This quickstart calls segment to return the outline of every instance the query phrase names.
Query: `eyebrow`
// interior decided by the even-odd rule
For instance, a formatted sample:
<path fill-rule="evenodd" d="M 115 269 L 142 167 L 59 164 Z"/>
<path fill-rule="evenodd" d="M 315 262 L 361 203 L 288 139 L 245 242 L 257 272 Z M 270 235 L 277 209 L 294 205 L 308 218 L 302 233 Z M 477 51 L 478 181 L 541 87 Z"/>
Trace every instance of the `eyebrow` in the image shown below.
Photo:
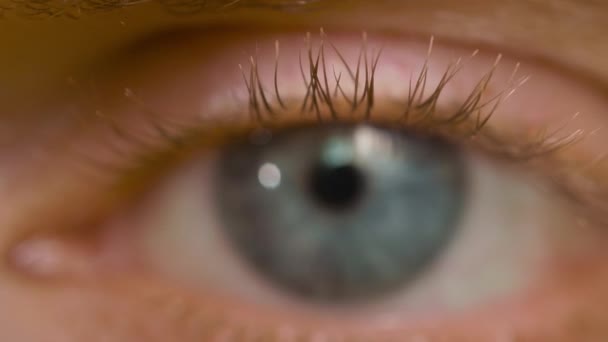
<path fill-rule="evenodd" d="M 71 1 L 59 0 L 10 0 L 5 4 L 0 4 L 0 14 L 13 13 L 20 17 L 40 19 L 62 17 L 77 18 L 84 14 L 91 14 L 112 11 L 128 7 L 150 3 L 157 3 L 167 11 L 174 14 L 181 15 L 195 14 L 206 11 L 223 11 L 244 8 L 263 8 L 284 11 L 308 9 L 322 2 L 326 2 L 329 0 L 75 0 Z"/>

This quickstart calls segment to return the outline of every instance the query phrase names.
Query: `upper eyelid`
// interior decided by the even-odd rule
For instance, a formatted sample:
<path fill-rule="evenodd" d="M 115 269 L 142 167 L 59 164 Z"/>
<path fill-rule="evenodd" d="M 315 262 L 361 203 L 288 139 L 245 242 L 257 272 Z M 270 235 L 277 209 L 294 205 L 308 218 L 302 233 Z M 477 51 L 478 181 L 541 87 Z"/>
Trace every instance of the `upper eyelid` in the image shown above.
<path fill-rule="evenodd" d="M 133 93 L 129 90 L 130 95 L 127 97 L 130 97 L 134 101 L 136 105 L 135 110 L 143 110 L 144 112 L 148 112 L 152 109 L 149 108 L 157 108 L 154 106 L 150 107 L 144 102 L 137 98 L 138 97 L 137 92 Z M 141 53 L 141 49 L 137 47 L 141 45 L 138 45 L 131 51 L 135 54 L 128 54 L 130 59 L 131 58 L 137 58 L 138 60 L 138 64 L 145 64 L 149 63 L 146 58 L 141 58 L 142 54 Z M 267 78 L 262 86 L 268 88 L 272 89 L 272 78 L 271 76 L 269 80 L 267 76 Z M 575 140 L 576 140 L 576 135 L 571 135 L 573 136 L 568 136 L 566 140 L 564 140 L 564 144 L 568 144 Z M 256 97 L 259 102 L 259 106 L 262 107 L 265 105 L 262 103 L 264 99 L 259 97 L 256 93 Z M 238 55 L 243 55 L 245 61 L 247 58 L 246 54 L 243 54 L 242 49 L 237 49 L 239 50 Z M 162 47 L 162 45 L 161 44 L 161 49 L 165 50 L 166 49 L 171 50 L 175 50 L 169 46 Z M 153 47 L 154 45 L 157 49 L 158 47 L 153 43 L 158 43 L 153 40 L 143 44 L 145 45 L 151 42 Z M 167 61 L 171 61 L 171 55 L 167 55 L 163 60 L 164 61 L 169 60 Z M 535 153 L 538 153 L 538 151 L 542 150 L 542 145 L 539 146 L 535 146 L 539 148 L 540 149 L 534 149 Z M 237 67 L 236 60 L 232 66 L 235 71 L 237 70 L 236 65 Z M 559 146 L 559 141 L 557 144 L 553 144 L 551 145 L 552 147 Z M 533 148 L 537 141 L 533 140 L 532 140 Z M 201 88 L 200 92 L 205 92 L 204 88 Z M 247 81 L 245 81 L 245 87 L 249 87 L 250 86 L 246 84 Z M 161 132 L 161 136 L 166 135 L 165 133 Z M 251 41 L 250 41 L 246 43 L 250 45 L 251 45 Z M 255 54 L 255 49 L 254 51 L 250 51 L 250 52 Z M 255 81 L 251 80 L 248 81 L 255 83 Z M 300 82 L 302 80 L 296 80 L 296 82 Z M 204 122 L 199 123 L 204 126 Z M 206 63 L 201 60 L 200 63 Z M 225 71 L 229 73 L 230 73 L 230 70 Z M 217 57 L 209 57 L 213 59 Z M 123 72 L 119 71 L 118 73 L 120 74 Z M 180 84 L 176 84 L 173 86 L 177 86 Z M 504 86 L 508 88 L 508 84 Z M 130 71 L 126 70 L 124 71 L 128 72 Z M 242 75 L 246 77 L 248 76 L 246 75 Z M 270 80 L 270 83 L 266 82 Z M 188 88 L 184 88 L 185 91 Z M 211 91 L 215 93 L 215 90 Z M 159 94 L 160 97 L 163 94 Z M 570 139 L 574 137 L 574 140 Z M 138 106 L 142 106 L 140 107 L 138 109 Z M 161 114 L 163 114 L 161 109 Z M 490 143 L 492 139 L 489 140 Z M 200 76 L 203 77 L 207 77 L 205 76 Z M 521 153 L 523 152 L 519 152 L 517 153 Z M 173 44 L 173 40 L 172 43 L 170 44 Z M 253 54 L 252 57 L 250 58 L 253 58 Z M 492 138 L 494 139 L 497 137 Z M 188 35 L 187 32 L 186 35 Z M 259 81 L 259 79 L 256 80 Z M 243 83 L 242 80 L 241 83 Z M 257 47 L 257 42 L 256 45 Z M 145 52 L 144 55 L 145 57 Z M 279 61 L 280 63 L 280 58 Z M 152 71 L 154 70 L 149 70 Z"/>
<path fill-rule="evenodd" d="M 229 39 L 236 39 L 225 46 L 220 41 L 216 41 L 212 34 L 213 44 L 217 44 L 217 49 L 213 48 L 208 50 L 211 60 L 217 60 L 218 53 L 223 55 L 227 54 L 223 52 L 220 52 L 228 47 L 228 55 L 232 54 L 244 57 L 240 63 L 242 64 L 237 63 L 236 58 L 232 67 L 232 71 L 226 70 L 227 73 L 234 71 L 238 71 L 237 66 L 241 66 L 241 75 L 237 77 L 241 80 L 241 85 L 245 85 L 248 89 L 252 83 L 257 89 L 259 86 L 266 87 L 268 91 L 268 93 L 272 93 L 274 88 L 276 91 L 277 84 L 273 84 L 272 75 L 266 75 L 264 80 L 260 80 L 259 76 L 256 76 L 255 79 L 246 80 L 243 83 L 241 77 L 248 78 L 246 77 L 250 77 L 244 73 L 245 69 L 253 71 L 253 70 L 257 69 L 257 63 L 258 65 L 257 56 L 258 51 L 257 43 L 255 43 L 256 48 L 250 51 L 246 49 L 240 48 L 235 50 L 233 46 L 235 43 L 242 43 L 248 46 L 251 46 L 252 41 L 241 38 L 234 38 L 239 36 L 239 33 L 236 31 L 230 32 L 229 30 L 228 35 Z M 122 51 L 127 53 L 121 57 L 129 59 L 135 58 L 141 61 L 137 64 L 146 64 L 154 65 L 157 63 L 165 63 L 166 60 L 170 63 L 181 63 L 183 62 L 182 58 L 177 58 L 177 62 L 173 62 L 171 59 L 175 57 L 175 54 L 172 58 L 171 55 L 163 55 L 163 60 L 154 60 L 157 58 L 152 56 L 153 60 L 145 58 L 140 58 L 140 57 L 148 55 L 151 51 L 146 52 L 148 46 L 152 43 L 152 46 L 157 46 L 153 44 L 160 43 L 155 39 L 150 40 L 144 40 L 137 44 L 133 45 L 131 49 Z M 160 48 L 164 50 L 172 50 L 179 49 L 179 44 L 189 44 L 187 39 L 196 38 L 196 33 L 192 31 L 181 32 L 184 34 L 180 36 L 180 33 L 176 32 L 168 36 L 163 37 L 164 43 L 161 44 Z M 131 67 L 128 63 L 121 65 L 115 65 L 113 63 L 108 65 L 98 70 L 103 74 L 104 74 L 110 71 L 115 67 L 118 67 L 118 71 L 114 71 L 114 74 L 131 73 Z M 503 91 L 509 91 L 512 86 L 517 83 L 523 83 L 524 79 L 529 75 L 523 74 L 516 75 L 514 72 L 512 76 L 514 84 L 510 85 L 506 83 L 502 85 L 499 85 L 499 87 L 504 87 Z M 125 97 L 131 97 L 134 102 L 141 101 L 137 97 L 137 91 L 133 93 L 129 84 L 123 84 L 125 91 L 129 94 Z M 264 107 L 261 109 L 267 109 L 264 100 L 263 96 L 260 97 L 260 92 L 258 91 L 255 97 L 258 101 L 260 107 Z M 328 39 L 327 50 L 332 50 L 331 44 L 331 39 L 332 38 Z M 316 75 L 322 77 L 324 72 L 319 69 Z M 282 56 L 276 61 L 282 65 L 284 62 Z M 326 71 L 325 69 L 325 73 L 329 73 L 330 82 L 332 77 L 331 72 Z M 262 36 L 261 39 L 266 40 L 271 36 Z M 201 81 L 206 78 L 207 75 L 201 75 Z M 268 59 L 274 59 L 266 55 L 264 62 Z M 208 61 L 201 60 L 196 63 L 205 63 Z M 304 62 L 307 63 L 306 58 L 307 58 L 304 54 Z M 200 47 L 196 47 L 192 46 L 197 50 L 200 50 Z M 465 59 L 470 52 L 464 54 Z M 491 71 L 492 68 L 488 67 L 487 71 Z M 276 40 L 277 47 L 280 40 Z M 375 58 L 377 56 L 367 56 L 371 58 Z M 163 45 L 167 42 L 171 43 L 168 45 Z M 140 77 L 146 77 L 144 76 L 136 76 L 136 79 Z M 250 65 L 250 63 L 255 63 L 256 65 Z M 283 47 L 280 51 L 285 51 Z M 298 80 L 295 82 L 300 82 L 303 80 Z M 363 75 L 361 75 L 361 79 L 363 80 Z M 217 75 L 214 76 L 210 75 L 212 77 L 217 77 Z M 145 108 L 145 103 L 139 103 L 144 105 Z M 379 53 L 377 57 L 381 57 Z M 219 59 L 226 58 L 227 57 L 222 57 Z M 355 67 L 355 65 L 351 65 L 351 67 Z M 463 73 L 463 71 L 459 71 L 459 73 Z M 405 79 L 403 83 L 407 83 Z M 428 44 L 425 41 L 424 45 Z M 200 33 L 205 34 L 204 31 Z M 574 110 L 573 112 L 569 114 L 574 114 Z M 289 50 L 290 46 L 286 49 Z M 384 47 L 380 47 L 381 50 Z M 252 55 L 248 55 L 249 52 Z M 264 53 L 268 55 L 270 53 Z M 301 52 L 299 56 L 302 56 Z M 255 58 L 257 60 L 253 62 Z M 282 84 L 281 87 L 282 88 L 284 84 Z M 253 84 L 254 83 L 260 83 L 258 84 Z M 233 59 L 235 59 L 231 57 L 227 56 Z M 192 33 L 195 33 L 193 36 Z M 301 46 L 304 47 L 304 45 Z M 340 62 L 337 63 L 340 64 Z M 318 67 L 321 68 L 321 66 Z M 517 69 L 517 67 L 514 68 Z M 221 89 L 221 87 L 218 88 Z"/>
<path fill-rule="evenodd" d="M 247 60 L 247 52 L 243 53 L 243 48 L 239 48 L 238 51 L 234 51 L 239 55 L 237 56 L 245 57 L 241 60 L 243 60 L 245 64 Z M 270 81 L 270 83 L 265 84 L 271 88 L 272 88 L 272 77 L 267 75 L 266 78 L 266 82 Z M 248 43 L 250 47 L 257 46 L 257 43 L 256 43 L 252 45 L 251 39 Z M 590 115 L 594 117 L 598 113 L 585 113 L 586 115 Z M 252 49 L 248 51 L 254 54 L 255 54 L 256 48 L 252 48 L 254 49 Z M 571 113 L 566 113 L 567 116 L 570 116 L 574 114 L 574 109 Z M 231 66 L 235 69 L 236 72 L 236 62 L 232 62 L 235 64 Z M 576 138 L 576 136 L 572 135 L 568 137 L 572 137 Z M 547 70 L 543 72 L 550 72 L 550 70 Z M 545 114 L 554 114 L 552 113 L 542 113 Z M 566 141 L 567 145 L 570 141 Z M 425 46 L 425 50 L 426 48 L 426 44 L 424 44 Z M 536 114 L 534 113 L 529 113 L 532 114 Z M 238 78 L 240 79 L 240 75 Z M 245 51 L 247 51 L 246 48 Z M 539 75 L 534 75 L 537 76 Z"/>

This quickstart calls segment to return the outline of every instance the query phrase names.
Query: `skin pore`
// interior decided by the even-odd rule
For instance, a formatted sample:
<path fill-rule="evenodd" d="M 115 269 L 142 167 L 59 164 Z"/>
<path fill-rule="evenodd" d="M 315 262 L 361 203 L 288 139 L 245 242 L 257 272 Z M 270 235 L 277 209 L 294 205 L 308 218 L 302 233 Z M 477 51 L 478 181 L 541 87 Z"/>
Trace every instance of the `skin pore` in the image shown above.
<path fill-rule="evenodd" d="M 242 1 L 231 9 L 203 8 L 196 13 L 176 15 L 156 1 L 144 1 L 128 6 L 78 12 L 77 8 L 55 5 L 65 13 L 51 16 L 26 11 L 20 3 L 0 0 L 0 8 L 7 8 L 0 23 L 0 101 L 2 108 L 0 119 L 0 198 L 11 203 L 0 210 L 0 256 L 8 254 L 16 241 L 34 231 L 55 232 L 67 227 L 86 225 L 111 211 L 119 193 L 91 199 L 89 184 L 74 184 L 59 166 L 48 171 L 43 180 L 34 166 L 41 154 L 62 155 L 61 143 L 54 145 L 50 151 L 40 148 L 49 139 L 86 139 L 76 133 L 72 122 L 78 115 L 60 115 L 61 120 L 50 120 L 59 112 L 70 112 L 70 106 L 54 108 L 49 104 L 59 103 L 74 87 L 90 89 L 79 82 L 124 46 L 150 34 L 183 28 L 212 27 L 219 40 L 226 28 L 236 27 L 275 31 L 318 31 L 321 26 L 329 32 L 340 30 L 380 32 L 407 37 L 435 37 L 439 40 L 473 49 L 482 47 L 546 65 L 593 90 L 599 100 L 608 97 L 608 45 L 604 43 L 608 34 L 608 3 L 600 1 L 556 0 L 379 1 L 293 1 L 292 6 L 282 7 L 287 1 Z M 242 305 L 230 299 L 199 299 L 189 295 L 166 278 L 150 285 L 145 278 L 114 278 L 101 284 L 63 277 L 24 277 L 7 264 L 0 267 L 0 340 L 15 341 L 247 341 L 338 341 L 342 327 L 309 319 L 295 319 L 276 329 L 277 313 L 259 314 L 254 307 Z M 397 341 L 598 341 L 608 339 L 608 326 L 604 312 L 608 299 L 606 276 L 586 277 L 575 274 L 567 285 L 548 288 L 546 297 L 525 299 L 536 304 L 522 315 L 515 304 L 489 322 L 480 323 L 475 315 L 461 317 L 439 327 L 431 326 L 402 329 L 385 322 L 383 328 L 362 328 L 360 336 L 351 337 L 353 341 L 377 340 L 383 334 Z M 66 243 L 58 259 L 78 259 L 90 252 L 80 243 Z M 579 271 L 606 275 L 605 266 L 595 263 L 572 266 Z M 95 209 L 75 211 L 72 203 L 94 203 Z M 306 327 L 305 332 L 295 337 L 288 323 Z M 601 118 L 593 122 L 599 127 L 608 119 L 604 113 L 593 113 Z M 58 157 L 56 165 L 72 165 L 68 157 Z M 114 267 L 114 255 L 100 263 Z M 237 320 L 239 329 L 223 329 Z M 595 151 L 592 160 L 607 151 Z M 91 269 L 91 264 L 83 263 L 82 269 Z M 251 326 L 274 327 L 257 330 Z M 49 268 L 57 266 L 51 258 Z M 233 314 L 213 314 L 226 311 Z"/>

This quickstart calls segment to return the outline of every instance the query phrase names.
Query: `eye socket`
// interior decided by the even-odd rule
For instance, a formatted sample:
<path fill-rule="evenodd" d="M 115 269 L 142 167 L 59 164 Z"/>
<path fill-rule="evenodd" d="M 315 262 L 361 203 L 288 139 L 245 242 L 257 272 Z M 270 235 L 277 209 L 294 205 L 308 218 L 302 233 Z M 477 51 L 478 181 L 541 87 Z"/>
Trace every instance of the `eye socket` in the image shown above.
<path fill-rule="evenodd" d="M 372 73 L 370 68 L 355 68 L 357 64 L 373 66 L 376 54 L 360 55 L 361 40 L 352 46 L 352 39 L 334 54 L 333 63 L 326 66 L 331 72 L 324 75 L 335 76 L 331 87 L 317 88 L 317 93 L 309 96 L 307 106 L 312 109 L 303 115 L 288 108 L 283 114 L 266 108 L 266 101 L 271 101 L 274 109 L 281 108 L 295 99 L 304 99 L 312 81 L 322 84 L 326 81 L 314 73 L 301 75 L 300 65 L 319 70 L 324 68 L 318 52 L 309 56 L 306 43 L 303 55 L 295 48 L 301 41 L 290 37 L 286 48 L 282 46 L 277 65 L 274 48 L 269 55 L 260 48 L 258 59 L 240 58 L 224 59 L 225 55 L 234 56 L 243 39 L 229 38 L 236 40 L 201 58 L 201 50 L 190 50 L 196 65 L 209 63 L 213 60 L 222 67 L 209 66 L 203 71 L 176 72 L 173 67 L 188 63 L 188 57 L 176 53 L 173 57 L 181 57 L 164 63 L 145 53 L 138 68 L 127 62 L 128 72 L 117 67 L 114 76 L 102 83 L 102 90 L 114 95 L 118 85 L 129 84 L 126 99 L 109 96 L 115 101 L 99 110 L 114 124 L 128 127 L 129 136 L 138 137 L 126 147 L 126 155 L 148 155 L 160 146 L 186 146 L 188 156 L 201 145 L 210 150 L 209 138 L 200 139 L 201 131 L 218 136 L 219 127 L 232 126 L 228 131 L 250 132 L 233 126 L 247 126 L 250 130 L 251 116 L 266 125 L 278 122 L 264 148 L 258 146 L 253 155 L 274 149 L 286 149 L 297 140 L 289 130 L 283 132 L 279 126 L 318 125 L 303 132 L 313 135 L 326 130 L 332 136 L 341 135 L 318 121 L 332 118 L 331 109 L 323 98 L 332 90 L 332 96 L 345 98 L 337 104 L 342 107 L 352 106 L 353 97 L 342 95 L 358 93 L 363 104 L 363 91 L 372 92 L 369 86 L 356 90 L 355 81 L 337 84 L 341 77 L 348 79 L 348 64 L 353 74 L 359 73 L 360 82 L 368 85 L 372 76 L 376 77 L 373 113 L 369 114 L 364 110 L 351 115 L 342 115 L 336 120 L 352 131 L 363 121 L 402 130 L 401 140 L 408 140 L 408 146 L 413 144 L 414 138 L 403 138 L 430 134 L 439 137 L 444 144 L 458 145 L 452 149 L 465 154 L 466 173 L 473 193 L 466 201 L 463 217 L 458 230 L 442 249 L 425 270 L 402 292 L 395 290 L 389 300 L 376 302 L 369 299 L 369 310 L 414 317 L 459 309 L 468 308 L 523 291 L 534 283 L 539 273 L 550 273 L 561 248 L 570 247 L 564 241 L 575 235 L 569 226 L 577 217 L 553 190 L 552 185 L 541 182 L 532 175 L 521 175 L 526 168 L 515 167 L 496 160 L 473 157 L 488 149 L 496 159 L 526 155 L 527 147 L 535 147 L 539 140 L 522 134 L 504 141 L 494 141 L 497 135 L 486 136 L 476 129 L 475 122 L 484 121 L 490 111 L 472 110 L 480 107 L 463 106 L 479 84 L 492 90 L 483 99 L 499 99 L 502 89 L 509 89 L 514 62 L 509 67 L 492 69 L 495 57 L 477 56 L 482 62 L 469 61 L 472 71 L 459 71 L 440 92 L 440 99 L 425 106 L 425 100 L 430 99 L 455 59 L 470 56 L 470 52 L 452 48 L 438 49 L 438 59 L 428 57 L 426 44 L 416 43 L 403 47 L 385 46 L 383 51 L 388 60 Z M 224 199 L 223 207 L 237 206 L 235 201 L 242 196 L 221 194 L 228 189 L 217 186 L 238 179 L 221 166 L 234 154 L 243 154 L 246 147 L 238 144 L 192 158 L 164 181 L 160 189 L 147 194 L 133 214 L 128 214 L 128 224 L 135 228 L 124 232 L 124 222 L 115 226 L 111 221 L 107 230 L 131 243 L 138 260 L 150 272 L 181 283 L 190 290 L 200 289 L 209 296 L 219 294 L 279 312 L 296 312 L 301 315 L 335 316 L 335 311 L 369 317 L 374 315 L 353 304 L 337 308 L 331 304 L 332 296 L 343 295 L 343 303 L 347 303 L 350 295 L 343 287 L 317 292 L 310 285 L 307 291 L 325 299 L 323 307 L 306 302 L 306 291 L 301 290 L 299 301 L 277 291 L 290 291 L 263 275 L 245 262 L 248 255 L 238 257 L 238 248 L 243 249 L 243 242 L 229 240 L 229 234 L 221 235 L 230 218 L 229 214 L 214 215 L 216 209 Z M 600 107 L 592 96 L 581 95 L 580 100 L 553 105 L 542 102 L 556 94 L 571 93 L 570 88 L 552 82 L 552 87 L 538 86 L 521 98 L 497 107 L 488 128 L 508 132 L 524 126 L 532 131 L 549 117 L 551 111 L 561 106 L 560 113 L 567 118 L 582 103 L 591 108 Z M 251 182 L 259 181 L 263 171 L 268 174 L 270 184 L 276 183 L 276 169 L 262 167 L 268 164 L 258 163 L 253 167 L 246 167 L 242 170 Z M 308 145 L 322 144 L 324 139 L 311 139 L 291 148 L 302 152 L 302 156 L 288 150 L 285 157 L 295 158 L 299 164 L 316 158 L 306 158 L 305 151 L 316 151 Z M 394 101 L 411 98 L 418 81 L 425 84 L 412 105 L 419 109 L 404 121 L 404 102 Z M 394 171 L 395 159 L 383 160 L 389 164 L 375 170 L 379 174 L 392 170 L 394 178 L 401 174 L 401 168 L 417 166 L 404 162 Z M 266 209 L 277 217 L 290 206 L 286 200 L 277 202 L 272 209 L 260 207 L 256 214 L 261 215 Z M 133 113 L 143 108 L 147 110 L 154 108 L 153 116 L 160 112 L 164 118 L 157 122 L 147 117 L 134 118 Z M 271 96 L 275 65 L 284 66 L 277 75 L 281 98 Z M 551 139 L 568 143 L 572 133 L 577 131 L 569 126 Z M 104 255 L 115 254 L 116 246 L 104 240 L 100 245 Z M 432 158 L 434 149 L 427 146 L 426 163 L 440 163 L 441 157 Z M 481 115 L 456 116 L 463 107 Z M 365 48 L 378 53 L 380 47 L 369 40 Z M 369 290 L 359 282 L 360 288 L 353 290 L 360 297 Z M 492 82 L 481 82 L 489 70 L 494 70 Z M 402 81 L 414 70 L 421 76 L 406 82 Z M 544 81 L 553 79 L 545 71 L 535 74 Z M 447 182 L 438 197 L 447 202 Z M 314 102 L 324 103 L 324 112 L 315 111 Z M 322 216 L 311 209 L 308 221 Z M 177 42 L 181 52 L 192 42 Z M 267 248 L 265 256 L 256 257 L 278 259 Z M 185 126 L 165 124 L 175 118 Z M 312 272 L 296 273 L 290 275 L 303 278 Z M 244 221 L 248 217 L 243 214 L 232 219 Z M 552 158 L 547 165 L 563 165 Z M 237 67 L 239 63 L 246 66 L 242 75 Z M 298 251 L 294 248 L 281 252 L 286 255 Z M 597 118 L 587 115 L 585 125 Z M 428 215 L 424 218 L 436 220 L 440 215 Z M 473 132 L 482 143 L 468 137 Z M 300 271 L 288 265 L 283 268 L 289 271 Z M 294 191 L 293 200 L 304 191 Z M 350 59 L 351 63 L 342 63 L 341 57 Z M 159 72 L 153 77 L 148 75 L 150 70 Z M 588 151 L 592 145 L 586 141 L 584 146 Z M 320 223 L 315 225 L 317 229 L 332 218 Z M 559 215 L 547 215 L 553 211 L 559 211 Z M 201 122 L 209 127 L 200 130 Z M 294 207 L 300 211 L 305 203 Z M 391 213 L 404 214 L 394 208 Z M 115 139 L 115 135 L 109 135 L 105 139 Z M 158 45 L 153 44 L 151 50 L 157 50 Z M 241 200 L 249 199 L 244 192 Z M 385 225 L 386 216 L 379 219 Z M 599 236 L 599 232 L 591 231 L 592 235 Z M 478 247 L 466 248 L 469 243 Z M 227 74 L 227 68 L 236 72 Z M 370 108 L 366 102 L 361 108 Z M 534 111 L 542 106 L 543 112 Z M 539 167 L 532 171 L 547 170 Z M 533 96 L 535 101 L 525 101 Z M 259 261 L 253 265 L 261 268 Z M 113 155 L 110 161 L 117 163 Z M 242 227 L 246 222 L 235 224 Z M 245 178 L 239 180 L 247 185 Z"/>

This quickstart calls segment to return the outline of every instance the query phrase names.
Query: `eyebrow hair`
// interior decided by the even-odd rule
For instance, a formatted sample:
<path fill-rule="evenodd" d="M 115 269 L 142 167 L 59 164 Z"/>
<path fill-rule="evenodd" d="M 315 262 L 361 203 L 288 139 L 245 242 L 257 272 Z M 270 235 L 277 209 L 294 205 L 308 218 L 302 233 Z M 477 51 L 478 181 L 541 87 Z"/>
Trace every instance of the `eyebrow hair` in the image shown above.
<path fill-rule="evenodd" d="M 327 0 L 73 0 L 69 1 L 63 0 L 8 0 L 6 4 L 0 3 L 0 18 L 8 13 L 13 13 L 20 17 L 39 19 L 59 17 L 66 17 L 76 19 L 84 14 L 92 14 L 100 12 L 107 12 L 148 3 L 157 3 L 170 13 L 177 15 L 189 15 L 207 11 L 223 11 L 244 8 L 264 8 L 284 11 L 309 9 L 320 2 L 327 2 Z"/>

